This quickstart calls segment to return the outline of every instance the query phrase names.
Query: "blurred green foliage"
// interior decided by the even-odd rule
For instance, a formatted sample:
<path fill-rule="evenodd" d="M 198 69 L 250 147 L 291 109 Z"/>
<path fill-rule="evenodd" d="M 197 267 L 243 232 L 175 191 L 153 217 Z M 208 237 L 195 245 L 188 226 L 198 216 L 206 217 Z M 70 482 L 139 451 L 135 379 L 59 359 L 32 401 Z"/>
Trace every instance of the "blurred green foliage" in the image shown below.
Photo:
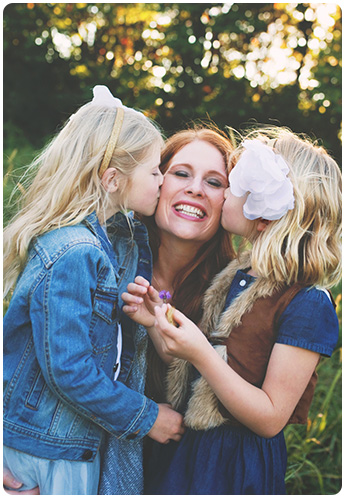
<path fill-rule="evenodd" d="M 127 105 L 142 109 L 162 126 L 167 136 L 183 127 L 192 120 L 210 118 L 221 128 L 228 126 L 241 130 L 252 122 L 279 124 L 323 140 L 323 144 L 341 165 L 341 9 L 337 4 L 305 3 L 205 3 L 201 4 L 175 3 L 102 3 L 13 3 L 6 6 L 3 13 L 4 115 L 4 223 L 10 219 L 16 209 L 16 202 L 22 190 L 21 177 L 36 153 L 78 107 L 91 99 L 91 88 L 97 84 L 104 84 Z M 307 426 L 288 426 L 285 431 L 288 449 L 287 494 L 335 494 L 341 489 L 341 340 L 331 360 L 323 359 L 318 368 L 319 379 Z M 341 284 L 334 291 L 341 326 Z"/>
<path fill-rule="evenodd" d="M 323 139 L 323 143 L 340 162 L 341 156 L 340 134 L 341 122 L 341 8 L 335 4 L 193 3 L 135 3 L 131 4 L 109 3 L 57 3 L 19 4 L 11 3 L 4 8 L 4 98 L 5 140 L 11 132 L 11 125 L 18 127 L 33 144 L 39 146 L 78 107 L 91 99 L 91 88 L 96 84 L 105 84 L 128 105 L 142 109 L 161 124 L 168 136 L 191 120 L 209 117 L 222 128 L 227 125 L 241 130 L 251 121 L 286 125 L 296 132 L 304 132 Z"/>

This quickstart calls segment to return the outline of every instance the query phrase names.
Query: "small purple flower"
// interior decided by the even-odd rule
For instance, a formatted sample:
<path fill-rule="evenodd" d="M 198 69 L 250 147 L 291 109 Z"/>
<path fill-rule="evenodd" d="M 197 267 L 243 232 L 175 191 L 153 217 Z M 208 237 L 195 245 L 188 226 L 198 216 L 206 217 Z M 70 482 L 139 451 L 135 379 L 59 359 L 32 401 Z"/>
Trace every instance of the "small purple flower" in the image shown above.
<path fill-rule="evenodd" d="M 159 297 L 165 302 L 163 303 L 167 303 L 168 300 L 171 299 L 171 295 L 169 291 L 163 290 L 162 289 L 159 293 Z"/>

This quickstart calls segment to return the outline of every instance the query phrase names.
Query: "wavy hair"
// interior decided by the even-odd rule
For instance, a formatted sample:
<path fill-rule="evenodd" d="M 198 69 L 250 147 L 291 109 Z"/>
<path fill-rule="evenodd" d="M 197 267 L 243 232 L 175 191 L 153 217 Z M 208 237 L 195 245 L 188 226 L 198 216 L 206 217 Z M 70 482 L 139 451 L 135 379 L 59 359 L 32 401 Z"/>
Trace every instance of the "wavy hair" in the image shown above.
<path fill-rule="evenodd" d="M 6 228 L 4 232 L 4 291 L 6 295 L 15 282 L 26 262 L 29 245 L 35 237 L 54 229 L 79 223 L 94 210 L 100 217 L 104 213 L 107 194 L 100 181 L 98 171 L 108 143 L 117 111 L 113 108 L 87 103 L 71 116 L 63 128 L 47 145 L 29 167 L 25 175 L 24 184 L 29 186 L 21 200 L 22 207 Z M 138 165 L 146 160 L 156 145 L 162 150 L 163 138 L 157 126 L 141 113 L 129 108 L 125 108 L 123 122 L 119 138 L 109 166 L 116 168 L 119 174 L 119 191 L 121 206 L 126 209 L 126 193 L 133 171 Z"/>
<path fill-rule="evenodd" d="M 266 230 L 258 234 L 253 241 L 252 256 L 252 267 L 259 276 L 267 277 L 277 283 L 293 284 L 299 282 L 308 285 L 331 287 L 338 283 L 341 278 L 341 259 L 342 255 L 341 230 L 342 181 L 340 168 L 324 148 L 305 136 L 298 136 L 286 128 L 270 127 L 249 132 L 247 139 L 259 139 L 266 143 L 272 138 L 274 150 L 284 158 L 290 169 L 289 176 L 293 185 L 295 200 L 295 206 L 280 219 L 269 224 Z"/>

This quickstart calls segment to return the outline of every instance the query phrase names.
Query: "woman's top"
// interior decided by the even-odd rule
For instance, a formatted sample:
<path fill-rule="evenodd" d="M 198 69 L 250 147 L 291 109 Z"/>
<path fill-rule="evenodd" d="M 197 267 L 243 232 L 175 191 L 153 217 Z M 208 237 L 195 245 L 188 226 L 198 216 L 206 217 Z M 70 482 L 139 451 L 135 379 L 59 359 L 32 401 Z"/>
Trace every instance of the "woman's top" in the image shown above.
<path fill-rule="evenodd" d="M 103 231 L 94 212 L 80 224 L 53 230 L 35 239 L 30 248 L 26 266 L 19 278 L 4 320 L 4 406 L 3 421 L 5 445 L 43 458 L 92 461 L 100 447 L 105 430 L 120 439 L 139 440 L 148 433 L 157 418 L 158 410 L 157 404 L 123 384 L 130 368 L 135 349 L 124 341 L 122 366 L 117 381 L 112 381 L 116 369 L 118 324 L 121 316 L 121 294 L 138 273 L 151 278 L 151 257 L 146 230 L 140 222 L 134 220 L 131 234 L 127 219 L 120 213 L 110 220 L 109 230 L 113 237 L 113 248 Z"/>

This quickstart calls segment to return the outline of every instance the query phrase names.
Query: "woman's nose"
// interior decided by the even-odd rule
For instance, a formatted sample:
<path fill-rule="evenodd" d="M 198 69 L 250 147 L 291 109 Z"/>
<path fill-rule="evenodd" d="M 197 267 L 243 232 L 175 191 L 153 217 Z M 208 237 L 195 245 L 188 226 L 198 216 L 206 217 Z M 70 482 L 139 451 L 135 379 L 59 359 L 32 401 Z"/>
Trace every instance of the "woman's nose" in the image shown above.
<path fill-rule="evenodd" d="M 202 196 L 204 195 L 203 182 L 202 180 L 196 177 L 195 178 L 191 178 L 191 180 L 186 187 L 186 192 L 195 196 Z"/>

